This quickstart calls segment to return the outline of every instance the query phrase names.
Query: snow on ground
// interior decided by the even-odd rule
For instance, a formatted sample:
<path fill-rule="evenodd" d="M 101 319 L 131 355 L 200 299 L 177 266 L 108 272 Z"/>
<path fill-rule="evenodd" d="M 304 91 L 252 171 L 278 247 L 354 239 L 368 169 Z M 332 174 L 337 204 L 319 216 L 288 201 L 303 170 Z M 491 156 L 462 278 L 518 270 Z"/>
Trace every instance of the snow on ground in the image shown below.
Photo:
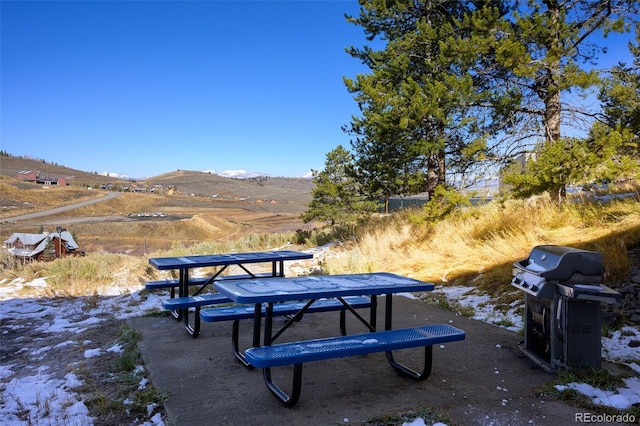
<path fill-rule="evenodd" d="M 50 351 L 69 346 L 84 347 L 83 358 L 101 357 L 103 349 L 93 347 L 91 341 L 66 340 L 53 346 L 42 346 L 41 342 L 28 341 L 25 337 L 18 337 L 20 348 L 18 352 L 26 354 L 33 362 L 32 366 L 20 368 L 11 364 L 0 364 L 0 424 L 7 426 L 20 425 L 62 424 L 67 425 L 91 425 L 93 421 L 81 397 L 75 390 L 83 384 L 74 373 L 63 374 L 53 362 L 59 363 L 59 359 L 46 358 Z M 138 292 L 116 296 L 61 299 L 34 298 L 20 296 L 24 288 L 42 287 L 47 282 L 41 278 L 27 284 L 19 278 L 9 282 L 0 281 L 0 323 L 2 327 L 0 339 L 3 345 L 9 345 L 6 335 L 24 332 L 26 328 L 36 334 L 50 335 L 82 332 L 107 319 L 115 317 L 119 319 L 141 315 L 149 310 L 161 309 L 161 299 L 158 295 L 150 294 L 143 296 Z M 160 413 L 154 413 L 154 407 L 148 407 L 149 418 L 138 422 L 139 425 L 152 426 L 164 425 Z M 116 344 L 103 350 L 107 352 L 120 352 L 121 348 Z M 148 378 L 140 377 L 140 385 L 147 384 Z"/>
<path fill-rule="evenodd" d="M 434 289 L 435 294 L 440 293 L 444 294 L 447 300 L 458 305 L 462 308 L 472 308 L 475 314 L 470 318 L 501 326 L 511 331 L 516 332 L 524 328 L 524 324 L 522 317 L 518 312 L 523 307 L 523 299 L 519 299 L 512 304 L 508 312 L 504 312 L 495 309 L 495 306 L 491 303 L 491 299 L 489 295 L 483 295 L 479 294 L 475 287 L 461 286 L 454 287 L 442 287 Z"/>
<path fill-rule="evenodd" d="M 51 419 L 55 419 L 54 424 L 90 425 L 92 421 L 80 395 L 75 391 L 82 383 L 73 373 L 62 374 L 55 366 L 45 364 L 45 355 L 50 350 L 71 345 L 83 347 L 84 358 L 101 356 L 103 349 L 92 347 L 91 342 L 63 341 L 52 348 L 25 339 L 21 344 L 21 351 L 27 352 L 34 361 L 32 368 L 21 370 L 10 364 L 0 364 L 0 425 L 51 424 Z M 42 278 L 27 283 L 20 278 L 10 281 L 0 281 L 0 322 L 2 329 L 0 340 L 4 342 L 3 336 L 15 331 L 15 327 L 30 327 L 42 333 L 81 332 L 113 316 L 120 319 L 141 315 L 150 310 L 162 309 L 161 298 L 154 294 L 141 295 L 139 291 L 127 292 L 121 288 L 105 289 L 103 297 L 76 298 L 68 300 L 27 297 L 21 296 L 25 288 L 36 289 L 46 287 L 46 280 Z M 437 288 L 451 302 L 460 307 L 471 307 L 475 313 L 472 318 L 505 327 L 514 331 L 522 329 L 523 321 L 518 313 L 519 303 L 514 304 L 509 312 L 501 313 L 495 310 L 488 296 L 478 294 L 474 287 Z M 595 404 L 624 409 L 640 402 L 640 379 L 634 377 L 625 380 L 625 385 L 616 391 L 603 391 L 582 383 L 572 383 L 558 389 L 571 388 L 590 397 Z M 624 327 L 603 340 L 603 359 L 625 363 L 640 376 L 640 350 L 630 347 L 629 342 L 640 340 L 640 331 L 631 327 Z M 160 413 L 155 412 L 155 407 L 151 405 L 148 409 L 148 418 L 140 420 L 137 425 L 164 425 Z M 103 350 L 107 352 L 122 351 L 117 344 Z M 411 425 L 425 425 L 423 419 L 416 419 Z M 148 378 L 140 377 L 140 386 L 146 386 Z M 23 421 L 26 412 L 29 421 Z"/>
<path fill-rule="evenodd" d="M 513 331 L 518 331 L 524 328 L 523 317 L 518 313 L 524 301 L 514 303 L 508 312 L 502 312 L 495 310 L 488 296 L 479 294 L 475 287 L 465 287 L 461 286 L 436 289 L 434 293 L 443 293 L 449 301 L 455 302 L 459 307 L 472 307 L 475 313 L 471 318 L 502 326 Z M 625 385 L 615 391 L 604 391 L 582 383 L 573 383 L 555 386 L 559 390 L 572 389 L 590 398 L 594 404 L 625 410 L 636 404 L 640 403 L 640 378 L 632 377 L 624 380 Z M 602 338 L 602 359 L 624 364 L 640 375 L 640 349 L 629 343 L 633 341 L 640 341 L 640 331 L 635 327 L 625 326 L 619 330 L 614 331 L 611 336 Z"/>

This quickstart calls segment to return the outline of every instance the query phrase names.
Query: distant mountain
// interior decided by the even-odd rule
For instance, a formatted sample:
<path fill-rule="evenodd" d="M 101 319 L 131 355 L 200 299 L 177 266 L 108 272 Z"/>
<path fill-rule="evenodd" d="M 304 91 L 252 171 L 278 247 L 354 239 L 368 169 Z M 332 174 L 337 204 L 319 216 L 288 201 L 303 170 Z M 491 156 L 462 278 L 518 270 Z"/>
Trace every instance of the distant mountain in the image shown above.
<path fill-rule="evenodd" d="M 207 170 L 202 173 L 215 174 L 221 176 L 230 178 L 243 179 L 247 179 L 263 177 L 267 177 L 270 175 L 256 172 L 249 172 L 242 170 L 228 170 L 220 172 L 215 171 L 211 170 Z"/>
<path fill-rule="evenodd" d="M 25 157 L 12 156 L 0 156 L 0 174 L 12 176 L 16 176 L 18 172 L 26 170 L 38 171 L 44 174 L 52 174 L 61 177 L 72 177 L 77 176 L 91 180 L 92 177 L 98 177 L 97 181 L 102 182 L 108 181 L 114 179 L 143 181 L 154 177 L 134 177 L 116 172 L 102 171 L 104 172 L 88 172 L 71 168 L 53 163 L 49 163 L 44 160 Z M 253 179 L 263 177 L 274 177 L 268 174 L 259 172 L 250 172 L 243 170 L 227 170 L 221 171 L 209 170 L 205 170 L 200 173 L 209 174 L 214 174 L 219 176 L 237 179 Z M 311 172 L 299 178 L 307 179 L 311 177 Z"/>
<path fill-rule="evenodd" d="M 270 175 L 264 173 L 254 172 L 248 172 L 244 170 L 227 170 L 219 172 L 214 170 L 205 170 L 201 173 L 209 174 L 213 174 L 224 177 L 239 179 L 249 179 L 261 177 L 269 177 Z M 154 177 L 145 177 L 131 178 L 130 176 L 121 174 L 114 172 L 101 172 L 100 175 L 115 178 L 127 180 L 145 180 Z"/>
<path fill-rule="evenodd" d="M 179 193 L 191 195 L 219 198 L 260 200 L 264 202 L 269 202 L 273 201 L 281 203 L 308 204 L 311 200 L 311 192 L 315 185 L 310 179 L 262 176 L 237 178 L 239 177 L 226 177 L 213 171 L 209 172 L 178 170 L 143 180 L 144 184 L 151 186 L 158 185 L 165 187 L 173 187 Z"/>
<path fill-rule="evenodd" d="M 223 172 L 178 170 L 153 177 L 140 179 L 135 179 L 136 183 L 150 187 L 157 185 L 174 188 L 176 193 L 194 196 L 239 200 L 249 200 L 267 202 L 290 203 L 297 205 L 305 204 L 311 201 L 311 192 L 315 185 L 310 179 L 265 176 L 258 173 L 250 173 L 240 170 L 231 170 Z M 111 172 L 91 173 L 62 166 L 28 158 L 8 156 L 0 156 L 0 174 L 15 178 L 20 171 L 29 170 L 36 171 L 50 176 L 69 177 L 71 185 L 92 186 L 109 183 L 128 182 L 133 179 Z"/>
<path fill-rule="evenodd" d="M 131 180 L 132 178 L 126 175 L 124 175 L 112 172 L 101 172 L 100 175 L 108 177 L 126 180 Z"/>

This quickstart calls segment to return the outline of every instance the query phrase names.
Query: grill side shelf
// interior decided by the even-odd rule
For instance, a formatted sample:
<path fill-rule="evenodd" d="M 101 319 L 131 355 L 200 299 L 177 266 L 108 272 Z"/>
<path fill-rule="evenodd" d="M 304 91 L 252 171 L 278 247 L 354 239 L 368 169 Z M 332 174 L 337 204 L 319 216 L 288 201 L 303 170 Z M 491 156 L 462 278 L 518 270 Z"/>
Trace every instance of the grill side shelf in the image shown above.
<path fill-rule="evenodd" d="M 578 299 L 579 300 L 585 300 L 598 301 L 613 304 L 620 303 L 622 299 L 621 294 L 610 288 L 604 285 L 575 284 L 571 285 L 557 284 L 557 289 L 558 293 L 565 297 Z"/>

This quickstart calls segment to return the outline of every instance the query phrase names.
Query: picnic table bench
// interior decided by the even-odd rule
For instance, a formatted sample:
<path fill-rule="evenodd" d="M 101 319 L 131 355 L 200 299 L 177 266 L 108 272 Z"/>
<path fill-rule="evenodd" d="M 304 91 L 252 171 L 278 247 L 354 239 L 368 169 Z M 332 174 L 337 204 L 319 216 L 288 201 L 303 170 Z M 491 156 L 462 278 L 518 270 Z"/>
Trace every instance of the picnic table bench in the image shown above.
<path fill-rule="evenodd" d="M 189 278 L 189 287 L 200 287 L 194 294 L 200 293 L 206 286 L 211 284 L 215 280 L 222 280 L 245 279 L 248 277 L 253 278 L 268 278 L 273 276 L 269 273 L 256 273 L 250 276 L 244 275 L 219 275 L 215 277 L 193 277 Z M 175 291 L 180 285 L 178 278 L 170 279 L 150 281 L 145 283 L 145 288 L 148 290 L 159 290 L 170 289 L 170 298 L 176 297 Z"/>
<path fill-rule="evenodd" d="M 304 309 L 307 302 L 287 302 L 274 304 L 273 309 L 273 316 L 291 316 L 288 321 L 293 322 L 299 321 L 304 313 L 339 311 L 340 315 L 339 324 L 341 335 L 346 335 L 346 312 L 348 309 L 371 308 L 371 299 L 365 296 L 353 296 L 347 297 L 342 300 L 336 299 L 324 299 L 318 300 Z M 236 357 L 245 367 L 252 369 L 254 366 L 246 361 L 244 355 L 239 349 L 239 321 L 243 319 L 250 319 L 255 317 L 255 306 L 251 305 L 240 305 L 238 306 L 209 308 L 200 311 L 200 320 L 207 322 L 233 321 L 232 336 L 233 353 Z M 266 306 L 261 305 L 261 316 L 266 315 Z M 259 346 L 260 342 L 254 342 L 254 346 Z M 199 320 L 196 324 L 199 328 Z"/>
<path fill-rule="evenodd" d="M 419 327 L 380 331 L 362 334 L 292 342 L 246 349 L 245 355 L 246 361 L 255 367 L 264 369 L 265 382 L 270 390 L 288 407 L 295 405 L 299 398 L 302 386 L 302 365 L 307 362 L 316 361 L 381 352 L 385 352 L 388 361 L 392 367 L 402 374 L 416 380 L 426 380 L 431 373 L 432 363 L 432 345 L 461 340 L 465 339 L 465 332 L 452 326 L 439 324 Z M 417 372 L 395 360 L 391 351 L 417 347 L 425 347 L 424 365 L 421 372 Z M 271 374 L 271 367 L 290 365 L 294 365 L 292 390 L 289 395 L 273 381 Z"/>

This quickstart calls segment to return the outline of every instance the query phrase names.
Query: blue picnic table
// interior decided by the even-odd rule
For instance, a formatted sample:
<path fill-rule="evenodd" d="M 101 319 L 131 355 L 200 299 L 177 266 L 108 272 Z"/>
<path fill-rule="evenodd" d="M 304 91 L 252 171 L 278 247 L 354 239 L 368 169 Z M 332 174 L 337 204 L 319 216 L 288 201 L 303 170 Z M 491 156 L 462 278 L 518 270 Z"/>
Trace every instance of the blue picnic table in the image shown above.
<path fill-rule="evenodd" d="M 269 390 L 289 408 L 297 403 L 301 389 L 302 366 L 304 362 L 384 351 L 388 361 L 392 367 L 403 374 L 418 380 L 425 380 L 431 372 L 431 348 L 433 344 L 464 339 L 464 332 L 448 325 L 436 325 L 400 330 L 392 330 L 393 294 L 432 291 L 434 284 L 394 274 L 380 272 L 374 273 L 275 278 L 264 282 L 251 279 L 239 281 L 220 281 L 213 284 L 219 293 L 238 303 L 254 304 L 253 347 L 248 349 L 242 354 L 235 354 L 241 361 L 263 369 L 264 380 Z M 361 322 L 368 328 L 369 333 L 320 339 L 288 342 L 277 344 L 273 343 L 316 302 L 335 297 Z M 425 361 L 423 371 L 417 372 L 396 361 L 391 350 L 411 348 L 418 346 L 425 346 Z M 292 301 L 307 301 L 304 306 L 275 332 L 273 328 L 274 304 Z M 271 367 L 294 364 L 293 383 L 290 393 L 284 392 L 271 378 Z M 369 320 L 349 306 L 348 296 L 367 296 L 371 298 Z M 381 295 L 385 295 L 384 331 L 376 331 L 377 299 Z M 263 316 L 263 305 L 267 305 L 264 314 L 264 335 L 261 343 L 261 320 Z"/>
<path fill-rule="evenodd" d="M 385 312 L 385 329 L 392 329 L 392 297 L 394 293 L 433 291 L 434 284 L 390 273 L 379 272 L 375 273 L 332 275 L 319 275 L 271 279 L 270 281 L 250 280 L 218 282 L 214 284 L 219 293 L 238 303 L 245 304 L 253 304 L 261 310 L 262 304 L 266 304 L 264 345 L 270 345 L 284 330 L 272 334 L 273 303 L 296 300 L 308 300 L 310 305 L 316 300 L 326 298 L 344 298 L 350 296 L 371 296 L 370 317 L 368 321 L 361 317 L 356 311 L 351 311 L 371 332 L 376 330 L 377 302 L 377 295 L 386 295 Z M 260 320 L 261 315 L 256 315 L 254 327 L 254 346 L 259 346 L 261 333 Z M 285 330 L 290 326 L 285 324 Z"/>
<path fill-rule="evenodd" d="M 313 258 L 312 254 L 298 251 L 286 250 L 276 251 L 248 252 L 221 254 L 197 255 L 149 258 L 149 264 L 159 270 L 179 270 L 179 276 L 177 284 L 179 298 L 189 297 L 189 286 L 194 283 L 201 286 L 192 296 L 198 295 L 207 286 L 219 280 L 226 279 L 267 278 L 284 277 L 284 262 L 289 261 L 309 259 Z M 203 280 L 190 280 L 190 271 L 206 267 L 222 267 L 211 276 Z M 185 328 L 194 338 L 199 333 L 189 324 L 187 307 L 172 312 L 177 320 L 184 318 Z M 251 271 L 249 264 L 271 263 L 271 272 L 267 274 L 261 274 Z M 231 266 L 236 266 L 242 269 L 243 274 L 234 276 L 223 276 L 223 272 Z M 199 307 L 198 301 L 188 301 L 194 306 Z"/>

